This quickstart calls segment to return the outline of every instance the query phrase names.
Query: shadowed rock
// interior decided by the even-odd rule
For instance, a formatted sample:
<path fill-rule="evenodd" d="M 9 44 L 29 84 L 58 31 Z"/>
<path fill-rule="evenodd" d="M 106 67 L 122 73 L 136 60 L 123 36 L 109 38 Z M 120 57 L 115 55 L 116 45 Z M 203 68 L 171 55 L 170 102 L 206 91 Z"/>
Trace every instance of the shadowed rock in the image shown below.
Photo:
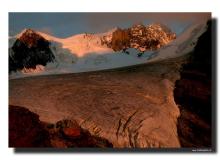
<path fill-rule="evenodd" d="M 49 136 L 48 132 L 45 130 L 43 125 L 40 121 L 38 115 L 32 112 L 25 108 L 16 106 L 9 106 L 9 147 L 46 147 L 50 146 L 50 141 L 48 140 Z"/>
<path fill-rule="evenodd" d="M 54 147 L 58 148 L 79 147 L 112 147 L 112 144 L 106 140 L 100 137 L 91 136 L 91 135 L 88 131 L 84 130 L 78 125 L 76 121 L 64 119 L 66 120 L 59 121 L 55 124 L 49 124 L 45 122 L 41 122 L 38 115 L 34 113 L 23 107 L 13 106 L 9 106 L 9 147 L 21 148 L 22 147 Z"/>
<path fill-rule="evenodd" d="M 35 69 L 37 65 L 41 65 L 46 66 L 47 62 L 52 62 L 56 58 L 55 57 L 51 50 L 49 46 L 50 42 L 31 29 L 27 29 L 15 42 L 11 48 L 9 50 L 9 72 L 20 70 L 21 70 L 25 68 L 29 69 L 30 68 Z"/>
<path fill-rule="evenodd" d="M 212 146 L 211 142 L 212 138 L 211 139 L 212 113 L 212 106 L 211 97 L 213 96 L 211 90 L 211 76 L 212 72 L 211 68 L 212 56 L 212 44 L 211 33 L 212 35 L 211 26 L 211 21 L 209 21 L 207 30 L 199 39 L 194 51 L 190 55 L 188 63 L 184 64 L 180 71 L 181 79 L 176 82 L 174 93 L 175 101 L 179 106 L 181 114 L 178 120 L 178 133 L 182 147 L 210 147 Z"/>

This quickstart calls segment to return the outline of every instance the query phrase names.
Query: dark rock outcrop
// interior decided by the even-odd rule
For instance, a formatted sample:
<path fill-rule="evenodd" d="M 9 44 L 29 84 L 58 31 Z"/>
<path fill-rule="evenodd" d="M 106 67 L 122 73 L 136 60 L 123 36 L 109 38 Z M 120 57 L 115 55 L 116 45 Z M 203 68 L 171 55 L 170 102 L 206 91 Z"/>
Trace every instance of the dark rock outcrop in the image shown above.
<path fill-rule="evenodd" d="M 26 29 L 22 34 L 15 42 L 11 48 L 9 50 L 9 72 L 20 70 L 24 68 L 31 68 L 35 69 L 37 65 L 41 65 L 45 66 L 49 62 L 53 62 L 55 58 L 55 57 L 50 48 L 50 42 L 45 39 L 40 35 L 34 31 L 30 29 Z"/>
<path fill-rule="evenodd" d="M 112 147 L 112 144 L 108 142 L 108 141 L 104 139 L 99 137 L 93 136 L 86 130 L 82 129 L 75 120 L 71 120 L 66 119 L 59 121 L 55 124 L 47 124 L 47 130 L 49 131 L 50 135 L 50 140 L 53 147 L 61 148 L 74 147 Z"/>
<path fill-rule="evenodd" d="M 46 147 L 50 146 L 50 142 L 48 139 L 49 135 L 47 131 L 44 128 L 43 124 L 40 122 L 39 117 L 37 114 L 31 112 L 27 109 L 22 107 L 16 106 L 9 106 L 9 147 Z"/>
<path fill-rule="evenodd" d="M 181 114 L 178 120 L 178 133 L 181 145 L 184 147 L 211 147 L 211 125 L 212 113 L 211 115 L 212 107 L 211 97 L 214 96 L 211 92 L 211 76 L 212 72 L 211 68 L 212 56 L 212 41 L 211 37 L 212 31 L 211 21 L 207 22 L 208 27 L 207 30 L 199 39 L 194 51 L 190 54 L 188 62 L 182 66 L 181 73 L 181 79 L 176 82 L 174 93 L 174 97 L 176 102 L 179 106 Z"/>
<path fill-rule="evenodd" d="M 9 106 L 9 147 L 21 148 L 22 147 L 54 147 L 58 148 L 79 147 L 112 147 L 112 144 L 106 140 L 100 137 L 92 136 L 88 131 L 81 128 L 76 121 L 72 120 L 64 119 L 66 120 L 59 121 L 55 124 L 50 124 L 45 122 L 41 122 L 38 115 L 34 113 L 23 107 L 15 106 Z"/>

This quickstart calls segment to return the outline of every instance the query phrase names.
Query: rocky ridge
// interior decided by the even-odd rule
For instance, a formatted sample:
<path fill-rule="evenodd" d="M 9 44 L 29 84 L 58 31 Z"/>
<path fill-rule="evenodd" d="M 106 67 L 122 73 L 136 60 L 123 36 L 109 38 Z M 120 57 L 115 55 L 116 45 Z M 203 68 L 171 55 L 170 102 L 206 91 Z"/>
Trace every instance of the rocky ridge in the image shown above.
<path fill-rule="evenodd" d="M 169 28 L 164 25 L 156 23 L 145 26 L 142 24 L 133 25 L 133 26 L 127 29 L 124 29 L 118 28 L 112 33 L 112 37 L 110 41 L 108 40 L 104 37 L 102 39 L 102 43 L 107 45 L 109 47 L 116 51 L 122 50 L 126 50 L 128 48 L 135 48 L 139 50 L 141 52 L 143 52 L 147 50 L 155 50 L 167 44 L 176 38 L 176 34 L 172 32 Z"/>

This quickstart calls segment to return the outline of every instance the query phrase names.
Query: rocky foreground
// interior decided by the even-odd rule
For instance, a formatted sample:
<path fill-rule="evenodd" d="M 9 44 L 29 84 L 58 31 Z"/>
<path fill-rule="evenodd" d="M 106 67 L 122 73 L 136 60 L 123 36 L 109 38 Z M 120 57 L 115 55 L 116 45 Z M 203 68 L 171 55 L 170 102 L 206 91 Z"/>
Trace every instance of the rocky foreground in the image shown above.
<path fill-rule="evenodd" d="M 113 147 L 107 140 L 97 137 L 93 136 L 87 131 L 83 129 L 78 125 L 76 121 L 72 120 L 68 120 L 64 119 L 53 124 L 46 123 L 39 120 L 39 116 L 36 114 L 23 107 L 15 106 L 9 106 L 9 147 L 54 147 L 58 148 L 77 147 Z"/>

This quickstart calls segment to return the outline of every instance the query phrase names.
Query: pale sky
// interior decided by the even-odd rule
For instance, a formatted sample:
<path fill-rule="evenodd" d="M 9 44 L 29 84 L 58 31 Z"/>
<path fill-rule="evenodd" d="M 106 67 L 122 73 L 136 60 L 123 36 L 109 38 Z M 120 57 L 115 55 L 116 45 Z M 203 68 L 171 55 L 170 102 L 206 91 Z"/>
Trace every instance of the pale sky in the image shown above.
<path fill-rule="evenodd" d="M 98 33 L 107 31 L 115 27 L 127 28 L 137 23 L 142 23 L 145 25 L 156 22 L 162 23 L 168 26 L 173 31 L 178 34 L 182 32 L 185 28 L 191 24 L 202 20 L 206 20 L 211 18 L 211 13 L 146 13 L 99 13 L 50 13 L 52 12 L 44 13 L 28 13 L 9 13 L 9 35 L 12 36 L 18 33 L 26 28 L 30 28 L 45 32 L 58 37 L 67 37 L 72 35 L 81 33 L 85 32 L 92 33 Z"/>

